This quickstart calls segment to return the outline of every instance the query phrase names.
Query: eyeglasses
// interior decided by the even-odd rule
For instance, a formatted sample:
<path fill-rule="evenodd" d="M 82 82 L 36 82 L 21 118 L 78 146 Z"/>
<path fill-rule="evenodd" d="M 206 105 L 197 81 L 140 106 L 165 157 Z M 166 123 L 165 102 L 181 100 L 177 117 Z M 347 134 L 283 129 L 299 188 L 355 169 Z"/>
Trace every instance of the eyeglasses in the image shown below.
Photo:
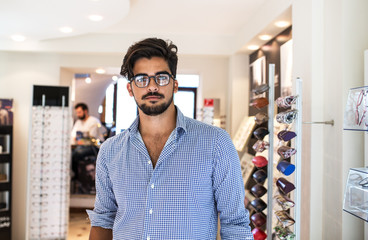
<path fill-rule="evenodd" d="M 148 86 L 151 78 L 155 78 L 154 79 L 157 85 L 161 86 L 165 86 L 169 84 L 171 78 L 175 79 L 173 75 L 172 75 L 167 72 L 160 72 L 153 76 L 149 76 L 146 74 L 140 74 L 133 76 L 130 80 L 130 81 L 134 81 L 136 86 L 139 88 L 144 88 Z"/>
<path fill-rule="evenodd" d="M 356 106 L 356 115 L 355 113 L 356 124 L 360 126 L 364 120 L 367 109 L 368 106 L 362 106 L 362 108 L 364 108 L 361 114 L 361 116 L 359 116 L 360 109 L 363 101 L 367 95 L 368 91 L 366 93 L 363 89 L 359 94 Z"/>

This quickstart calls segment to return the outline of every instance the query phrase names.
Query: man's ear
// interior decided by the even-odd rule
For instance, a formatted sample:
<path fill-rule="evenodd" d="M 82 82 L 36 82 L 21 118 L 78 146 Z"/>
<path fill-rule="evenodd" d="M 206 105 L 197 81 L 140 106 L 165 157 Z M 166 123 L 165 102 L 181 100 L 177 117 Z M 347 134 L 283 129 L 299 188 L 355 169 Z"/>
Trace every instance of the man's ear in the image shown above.
<path fill-rule="evenodd" d="M 174 93 L 177 93 L 178 89 L 178 81 L 176 80 L 174 80 Z"/>
<path fill-rule="evenodd" d="M 132 89 L 131 83 L 129 83 L 131 82 L 127 83 L 127 89 L 129 93 L 129 94 L 132 98 L 134 95 Z"/>

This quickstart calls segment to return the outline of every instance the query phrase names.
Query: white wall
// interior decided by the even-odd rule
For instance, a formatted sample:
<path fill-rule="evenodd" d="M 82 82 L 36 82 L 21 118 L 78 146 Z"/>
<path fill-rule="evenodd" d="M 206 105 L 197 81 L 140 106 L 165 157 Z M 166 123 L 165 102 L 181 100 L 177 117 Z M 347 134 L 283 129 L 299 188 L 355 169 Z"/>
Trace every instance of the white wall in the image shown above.
<path fill-rule="evenodd" d="M 227 115 L 229 116 L 229 120 L 227 125 L 227 129 L 230 129 L 229 133 L 234 136 L 241 122 L 245 116 L 248 116 L 249 108 L 249 91 L 250 86 L 249 79 L 249 55 L 239 53 L 231 56 L 229 63 L 229 81 L 228 100 Z"/>
<path fill-rule="evenodd" d="M 225 56 L 204 56 L 184 55 L 179 56 L 178 69 L 178 73 L 196 74 L 200 74 L 200 85 L 199 87 L 200 91 L 197 102 L 199 107 L 203 107 L 203 99 L 208 98 L 220 98 L 220 114 L 224 116 L 226 115 L 227 107 L 227 99 L 229 72 L 229 65 L 228 67 L 229 58 Z M 230 121 L 229 116 L 226 116 L 226 122 Z M 179 85 L 180 87 L 180 80 Z"/>
<path fill-rule="evenodd" d="M 39 53 L 5 52 L 0 52 L 0 98 L 14 98 L 14 130 L 13 181 L 12 190 L 13 188 L 12 205 L 13 222 L 12 233 L 13 239 L 25 239 L 26 231 L 27 173 L 27 157 L 31 107 L 32 89 L 32 85 L 65 85 L 69 85 L 71 74 L 66 72 L 61 73 L 60 68 L 93 67 L 120 67 L 122 60 L 122 55 L 118 54 L 61 54 Z M 206 98 L 216 97 L 221 99 L 221 111 L 224 115 L 226 111 L 228 68 L 228 58 L 219 56 L 218 57 L 206 56 L 179 56 L 179 60 L 178 73 L 198 73 L 201 77 L 203 91 L 202 96 Z"/>
<path fill-rule="evenodd" d="M 309 236 L 302 235 L 302 239 L 363 239 L 363 221 L 356 218 L 342 211 L 342 204 L 345 182 L 350 167 L 363 167 L 363 133 L 343 131 L 343 115 L 349 88 L 363 85 L 363 49 L 368 48 L 367 18 L 368 2 L 363 0 L 352 1 L 346 0 L 301 0 L 293 3 L 294 76 L 301 76 L 304 80 L 303 121 L 320 121 L 335 120 L 335 126 L 323 125 L 303 126 L 303 194 L 306 198 L 310 198 L 310 219 L 308 215 L 306 225 L 310 225 L 309 230 Z M 301 220 L 303 228 L 305 220 L 303 216 Z M 309 205 L 308 199 L 305 206 Z"/>
<path fill-rule="evenodd" d="M 341 5 L 342 13 L 342 54 L 342 64 L 343 68 L 342 77 L 342 85 L 341 89 L 342 97 L 339 101 L 344 111 L 346 103 L 349 88 L 353 87 L 364 86 L 364 50 L 368 48 L 368 1 L 364 0 L 356 0 L 352 2 L 348 0 L 343 0 Z M 343 153 L 342 170 L 342 179 L 341 192 L 344 193 L 348 171 L 353 167 L 364 167 L 364 132 L 343 131 L 342 136 Z M 347 213 L 343 212 L 342 217 L 342 239 L 355 239 L 362 238 L 363 234 L 363 221 Z M 342 127 L 343 120 L 340 124 Z M 355 228 L 359 228 L 357 231 Z"/>
<path fill-rule="evenodd" d="M 12 225 L 12 239 L 25 239 L 26 208 L 27 170 L 28 136 L 31 106 L 32 90 L 32 84 L 45 85 L 57 85 L 59 81 L 59 59 L 57 55 L 53 54 L 14 53 L 8 52 L 0 52 L 0 98 L 14 98 L 14 123 L 13 132 L 14 136 L 13 143 L 13 166 L 12 177 L 13 181 L 12 186 Z"/>

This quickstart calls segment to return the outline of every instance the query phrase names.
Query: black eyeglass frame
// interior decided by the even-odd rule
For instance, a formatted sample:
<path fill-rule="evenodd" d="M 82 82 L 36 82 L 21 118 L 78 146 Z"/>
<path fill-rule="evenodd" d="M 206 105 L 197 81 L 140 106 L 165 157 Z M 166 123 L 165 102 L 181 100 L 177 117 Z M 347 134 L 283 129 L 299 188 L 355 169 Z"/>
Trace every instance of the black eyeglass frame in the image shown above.
<path fill-rule="evenodd" d="M 138 74 L 134 76 L 130 79 L 130 82 L 133 82 L 134 80 L 135 85 L 139 88 L 144 88 L 148 86 L 150 82 L 151 78 L 154 78 L 155 83 L 159 86 L 166 86 L 170 83 L 170 79 L 171 77 L 174 81 L 175 79 L 174 75 L 171 74 L 166 71 L 162 71 L 164 72 L 159 72 L 154 75 L 155 76 L 150 76 L 146 74 Z M 136 77 L 140 77 L 138 76 L 148 77 L 148 81 L 146 82 L 145 86 L 138 86 L 138 85 L 136 81 Z M 159 84 L 159 81 L 157 77 L 160 75 L 167 75 L 169 76 L 169 80 L 166 85 L 165 83 L 164 85 Z"/>

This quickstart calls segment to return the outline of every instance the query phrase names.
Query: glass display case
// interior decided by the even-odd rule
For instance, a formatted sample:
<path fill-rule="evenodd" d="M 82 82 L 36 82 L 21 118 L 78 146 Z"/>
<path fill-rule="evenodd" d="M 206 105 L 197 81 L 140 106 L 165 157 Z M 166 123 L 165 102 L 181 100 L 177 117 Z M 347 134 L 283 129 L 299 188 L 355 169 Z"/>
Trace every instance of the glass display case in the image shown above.
<path fill-rule="evenodd" d="M 344 197 L 343 210 L 363 220 L 368 222 L 368 168 L 351 168 L 349 171 Z"/>

